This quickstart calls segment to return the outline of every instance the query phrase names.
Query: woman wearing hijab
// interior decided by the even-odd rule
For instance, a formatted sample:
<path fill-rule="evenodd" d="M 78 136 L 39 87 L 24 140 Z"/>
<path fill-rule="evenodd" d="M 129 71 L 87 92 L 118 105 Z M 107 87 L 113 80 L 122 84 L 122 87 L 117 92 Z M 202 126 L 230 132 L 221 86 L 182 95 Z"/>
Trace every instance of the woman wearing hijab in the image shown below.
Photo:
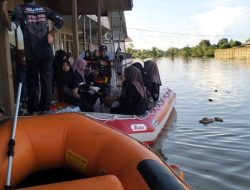
<path fill-rule="evenodd" d="M 111 113 L 123 114 L 132 115 L 141 115 L 145 113 L 146 109 L 146 95 L 145 91 L 142 77 L 140 71 L 135 67 L 132 66 L 125 69 L 125 80 L 123 83 L 123 87 L 120 98 L 119 99 L 119 107 L 116 107 L 111 109 Z"/>
<path fill-rule="evenodd" d="M 148 75 L 145 71 L 141 63 L 137 62 L 133 63 L 132 66 L 133 66 L 140 70 L 141 73 L 143 78 L 144 85 L 147 89 L 149 85 L 148 84 L 150 83 L 150 79 Z"/>
<path fill-rule="evenodd" d="M 70 62 L 68 60 L 64 60 L 61 67 L 61 70 L 59 84 L 59 89 L 61 96 L 61 101 L 65 101 L 69 103 L 74 105 L 78 105 L 80 100 L 80 95 L 78 94 L 78 90 L 79 80 L 74 72 L 71 68 L 70 66 Z"/>
<path fill-rule="evenodd" d="M 160 90 L 160 86 L 162 85 L 160 77 L 158 68 L 156 63 L 150 60 L 144 62 L 144 69 L 147 74 L 149 77 L 150 81 L 147 85 L 147 87 L 148 91 L 152 94 L 151 95 L 155 102 L 156 101 L 159 99 Z"/>
<path fill-rule="evenodd" d="M 74 64 L 73 66 L 73 70 L 75 73 L 78 79 L 79 83 L 87 84 L 85 83 L 87 83 L 86 80 L 86 76 L 85 71 L 87 63 L 85 60 L 81 59 L 77 59 Z"/>
<path fill-rule="evenodd" d="M 94 107 L 95 106 L 98 99 L 99 99 L 99 95 L 96 93 L 90 92 L 89 89 L 89 84 L 94 81 L 94 79 L 91 73 L 90 74 L 88 68 L 86 68 L 87 64 L 87 63 L 85 60 L 81 59 L 77 59 L 73 66 L 73 70 L 75 73 L 79 84 L 84 84 L 79 87 L 80 88 L 79 92 L 80 96 L 80 104 L 79 104 L 81 111 L 89 112 L 96 111 Z"/>
<path fill-rule="evenodd" d="M 65 60 L 69 58 L 67 53 L 63 50 L 59 50 L 57 51 L 56 51 L 53 61 L 53 75 L 54 85 L 58 85 L 59 76 L 61 72 L 61 66 L 63 62 L 63 60 Z"/>

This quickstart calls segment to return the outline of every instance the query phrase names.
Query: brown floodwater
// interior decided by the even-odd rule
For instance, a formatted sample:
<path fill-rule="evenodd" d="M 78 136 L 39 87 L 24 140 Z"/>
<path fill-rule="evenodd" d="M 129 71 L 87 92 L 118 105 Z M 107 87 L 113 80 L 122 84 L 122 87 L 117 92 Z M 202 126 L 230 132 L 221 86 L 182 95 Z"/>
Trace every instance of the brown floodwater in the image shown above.
<path fill-rule="evenodd" d="M 181 59 L 164 59 L 157 60 L 164 85 L 175 91 L 177 95 L 176 112 L 172 113 L 171 120 L 155 146 L 155 148 L 162 151 L 168 158 L 167 162 L 171 164 L 176 164 L 184 171 L 186 180 L 194 189 L 209 190 L 246 190 L 250 189 L 250 62 L 230 60 L 200 59 L 191 59 L 187 60 Z M 207 125 L 200 124 L 198 121 L 205 117 L 211 118 L 218 117 L 224 119 L 223 123 L 217 122 Z M 212 102 L 208 101 L 212 98 Z"/>

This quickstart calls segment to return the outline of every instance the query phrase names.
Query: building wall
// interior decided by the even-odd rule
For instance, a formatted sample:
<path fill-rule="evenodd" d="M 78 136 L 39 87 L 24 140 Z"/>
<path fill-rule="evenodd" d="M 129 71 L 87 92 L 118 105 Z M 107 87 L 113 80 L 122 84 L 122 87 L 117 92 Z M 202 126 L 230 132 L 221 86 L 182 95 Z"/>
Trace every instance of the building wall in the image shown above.
<path fill-rule="evenodd" d="M 250 47 L 243 47 L 239 48 L 235 48 L 225 49 L 221 49 L 215 50 L 215 58 L 218 59 L 239 59 L 250 60 Z"/>

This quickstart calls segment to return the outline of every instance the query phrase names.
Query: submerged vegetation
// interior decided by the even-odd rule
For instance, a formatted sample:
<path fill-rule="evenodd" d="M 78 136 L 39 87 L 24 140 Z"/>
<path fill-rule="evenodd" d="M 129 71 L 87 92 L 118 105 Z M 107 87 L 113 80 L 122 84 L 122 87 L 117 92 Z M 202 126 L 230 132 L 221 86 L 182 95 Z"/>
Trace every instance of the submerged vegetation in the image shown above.
<path fill-rule="evenodd" d="M 215 48 L 216 49 L 223 49 L 237 47 L 242 45 L 243 44 L 239 41 L 229 40 L 225 38 L 223 38 L 216 44 L 211 44 L 209 40 L 202 40 L 199 44 L 194 47 L 191 47 L 187 46 L 183 48 L 179 48 L 173 47 L 170 48 L 165 51 L 157 48 L 158 47 L 154 47 L 150 50 L 144 50 L 134 49 L 133 44 L 129 44 L 128 48 L 126 49 L 128 53 L 132 54 L 133 57 L 136 58 L 144 59 L 149 58 L 170 57 L 214 57 Z"/>

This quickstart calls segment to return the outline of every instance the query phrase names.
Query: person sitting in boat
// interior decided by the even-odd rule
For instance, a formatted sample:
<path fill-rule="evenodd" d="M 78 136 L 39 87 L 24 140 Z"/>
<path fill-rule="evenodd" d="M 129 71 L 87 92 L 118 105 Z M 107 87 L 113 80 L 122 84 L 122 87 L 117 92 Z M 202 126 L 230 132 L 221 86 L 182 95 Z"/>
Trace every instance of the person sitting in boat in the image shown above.
<path fill-rule="evenodd" d="M 61 72 L 61 66 L 64 60 L 68 59 L 69 58 L 67 53 L 63 50 L 59 50 L 55 52 L 55 55 L 53 61 L 53 78 L 55 83 L 56 83 L 58 82 L 54 80 L 58 79 Z"/>
<path fill-rule="evenodd" d="M 70 63 L 68 60 L 64 60 L 62 64 L 61 71 L 59 78 L 59 89 L 60 93 L 62 96 L 60 97 L 60 101 L 64 101 L 70 104 L 74 105 L 78 105 L 80 101 L 80 95 L 78 94 L 78 90 L 79 80 L 74 72 L 71 68 Z"/>
<path fill-rule="evenodd" d="M 131 65 L 139 69 L 140 70 L 142 75 L 145 88 L 147 99 L 147 109 L 149 110 L 154 106 L 155 102 L 155 101 L 152 96 L 151 93 L 150 88 L 151 80 L 150 76 L 146 73 L 141 63 L 137 62 Z"/>
<path fill-rule="evenodd" d="M 75 72 L 79 86 L 79 90 L 78 92 L 80 95 L 80 101 L 79 106 L 81 110 L 81 111 L 90 112 L 94 112 L 92 111 L 99 112 L 100 110 L 99 105 L 100 103 L 99 94 L 89 88 L 93 79 L 93 73 L 90 73 L 90 72 L 89 68 L 86 67 L 87 63 L 85 60 L 81 59 L 77 59 L 73 66 L 73 71 Z"/>
<path fill-rule="evenodd" d="M 146 94 L 145 92 L 143 80 L 140 71 L 135 67 L 131 66 L 125 69 L 125 81 L 123 82 L 123 86 L 120 98 L 119 99 L 119 105 L 120 106 L 111 108 L 111 113 L 119 114 L 136 115 L 140 115 L 144 114 L 147 108 L 146 107 Z"/>
<path fill-rule="evenodd" d="M 159 99 L 160 91 L 160 86 L 162 85 L 158 68 L 157 64 L 151 60 L 147 60 L 149 61 L 144 62 L 144 69 L 148 76 L 149 76 L 150 80 L 146 82 L 146 86 L 152 97 L 154 101 L 157 101 Z"/>
<path fill-rule="evenodd" d="M 88 84 L 88 85 L 92 82 L 94 82 L 94 79 L 89 68 L 87 68 L 87 62 L 81 58 L 76 60 L 73 66 L 73 70 L 75 73 L 78 80 L 78 83 L 81 84 Z"/>
<path fill-rule="evenodd" d="M 143 78 L 144 85 L 147 89 L 147 84 L 149 83 L 150 79 L 148 75 L 145 71 L 142 64 L 138 62 L 136 62 L 131 65 L 133 66 L 140 70 L 141 73 Z"/>
<path fill-rule="evenodd" d="M 111 63 L 110 59 L 107 54 L 107 46 L 105 45 L 101 45 L 99 48 L 100 56 L 97 60 L 96 58 L 96 62 L 94 65 L 92 69 L 96 71 L 95 84 L 96 86 L 100 87 L 103 92 L 104 96 L 108 95 L 110 90 L 111 73 L 112 73 L 111 68 Z"/>

